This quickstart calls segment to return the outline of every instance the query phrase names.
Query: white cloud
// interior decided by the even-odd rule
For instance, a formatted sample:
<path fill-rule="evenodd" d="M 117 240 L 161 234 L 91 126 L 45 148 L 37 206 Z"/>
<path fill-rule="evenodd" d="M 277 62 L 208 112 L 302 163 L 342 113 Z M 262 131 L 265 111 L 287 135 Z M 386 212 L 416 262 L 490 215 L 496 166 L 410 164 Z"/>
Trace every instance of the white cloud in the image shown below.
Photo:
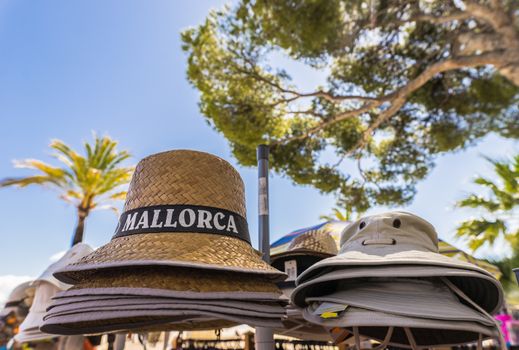
<path fill-rule="evenodd" d="M 33 279 L 33 277 L 26 276 L 6 275 L 2 275 L 0 278 L 0 308 L 2 308 L 7 298 L 12 290 L 17 286 L 22 283 Z"/>

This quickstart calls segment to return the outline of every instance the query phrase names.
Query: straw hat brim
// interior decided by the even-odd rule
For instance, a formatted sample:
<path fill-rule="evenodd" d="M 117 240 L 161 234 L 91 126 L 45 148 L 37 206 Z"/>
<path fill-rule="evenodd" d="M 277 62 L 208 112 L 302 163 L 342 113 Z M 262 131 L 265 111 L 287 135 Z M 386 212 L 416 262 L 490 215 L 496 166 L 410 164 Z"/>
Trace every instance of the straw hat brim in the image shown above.
<path fill-rule="evenodd" d="M 333 328 L 338 327 L 347 329 L 352 333 L 352 327 L 359 327 L 360 336 L 364 336 L 381 342 L 384 338 L 388 330 L 389 325 L 395 327 L 392 337 L 388 345 L 410 348 L 403 327 L 410 328 L 419 347 L 449 346 L 454 346 L 477 341 L 480 333 L 486 337 L 493 337 L 497 336 L 497 331 L 490 327 L 484 326 L 476 322 L 458 321 L 459 322 L 439 320 L 424 319 L 391 315 L 380 312 L 370 311 L 358 308 L 350 307 L 341 317 L 333 319 L 322 319 L 320 316 L 312 314 L 312 309 L 304 309 L 303 314 L 304 318 L 310 322 L 321 325 L 327 328 Z"/>
<path fill-rule="evenodd" d="M 163 266 L 186 267 L 213 270 L 239 272 L 260 275 L 274 281 L 279 281 L 286 278 L 286 274 L 274 268 L 262 260 L 259 253 L 251 247 L 249 243 L 233 237 L 213 234 L 187 232 L 185 233 L 158 233 L 138 234 L 116 238 L 80 260 L 55 272 L 54 276 L 62 282 L 74 284 L 85 278 L 95 271 L 124 267 L 128 268 L 139 266 Z"/>
<path fill-rule="evenodd" d="M 280 289 L 264 275 L 240 274 L 224 271 L 214 271 L 210 272 L 206 270 L 158 267 L 152 269 L 144 267 L 135 267 L 131 269 L 123 269 L 101 270 L 71 288 L 66 292 L 83 289 L 116 288 L 127 288 L 129 295 L 133 294 L 132 288 L 140 288 L 182 292 L 186 294 L 196 295 L 214 293 L 229 293 L 250 292 L 282 295 Z"/>
<path fill-rule="evenodd" d="M 485 274 L 470 270 L 436 266 L 414 265 L 361 266 L 335 266 L 335 269 L 330 269 L 322 274 L 297 285 L 291 295 L 291 302 L 300 307 L 306 307 L 306 298 L 333 292 L 337 287 L 338 282 L 354 284 L 356 280 L 370 277 L 375 278 L 398 277 L 418 278 L 441 277 L 446 277 L 466 294 L 469 298 L 475 302 L 488 312 L 493 313 L 497 312 L 502 306 L 504 298 L 502 289 L 499 282 L 494 278 L 485 273 Z"/>
<path fill-rule="evenodd" d="M 298 248 L 300 249 L 296 249 L 283 252 L 278 254 L 273 255 L 272 254 L 270 258 L 271 260 L 271 264 L 280 259 L 287 259 L 293 257 L 299 257 L 303 256 L 304 257 L 309 256 L 307 257 L 327 258 L 335 256 L 337 254 L 333 254 L 322 252 L 318 252 L 314 250 L 302 248 Z"/>

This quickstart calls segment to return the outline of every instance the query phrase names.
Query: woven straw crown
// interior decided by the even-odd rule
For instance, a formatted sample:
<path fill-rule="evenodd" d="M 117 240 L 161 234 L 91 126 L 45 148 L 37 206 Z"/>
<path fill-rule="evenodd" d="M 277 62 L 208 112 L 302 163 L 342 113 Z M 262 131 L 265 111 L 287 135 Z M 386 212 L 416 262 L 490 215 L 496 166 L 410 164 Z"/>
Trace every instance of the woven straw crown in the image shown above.
<path fill-rule="evenodd" d="M 244 197 L 244 184 L 238 172 L 226 161 L 215 156 L 202 152 L 186 150 L 178 150 L 155 154 L 141 160 L 137 166 L 129 188 L 124 207 L 124 211 L 148 206 L 178 204 L 194 204 L 202 206 L 216 207 L 234 212 L 246 218 L 246 209 Z"/>
<path fill-rule="evenodd" d="M 175 150 L 152 155 L 140 161 L 133 176 L 125 203 L 123 216 L 137 210 L 147 210 L 161 206 L 195 206 L 208 209 L 223 210 L 233 214 L 242 223 L 238 227 L 239 235 L 235 235 L 198 229 L 196 224 L 188 228 L 178 225 L 173 232 L 152 228 L 151 223 L 145 232 L 138 232 L 127 235 L 116 236 L 108 243 L 78 262 L 56 272 L 55 277 L 64 282 L 74 284 L 100 269 L 110 269 L 122 267 L 149 266 L 170 266 L 213 269 L 260 274 L 275 280 L 284 279 L 285 275 L 264 262 L 248 241 L 244 188 L 243 182 L 237 171 L 227 162 L 215 156 L 202 152 L 186 150 Z M 120 221 L 118 231 L 122 226 Z"/>
<path fill-rule="evenodd" d="M 312 231 L 306 232 L 293 239 L 288 248 L 288 252 L 302 250 L 329 255 L 336 255 L 338 251 L 336 243 L 334 239 L 328 233 L 321 230 L 314 230 Z"/>

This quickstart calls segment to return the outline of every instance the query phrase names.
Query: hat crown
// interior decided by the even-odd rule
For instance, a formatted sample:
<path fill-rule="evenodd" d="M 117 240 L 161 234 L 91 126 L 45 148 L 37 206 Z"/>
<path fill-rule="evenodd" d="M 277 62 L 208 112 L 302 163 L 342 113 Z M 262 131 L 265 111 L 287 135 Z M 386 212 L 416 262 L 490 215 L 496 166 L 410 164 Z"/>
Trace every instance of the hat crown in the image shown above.
<path fill-rule="evenodd" d="M 187 150 L 173 150 L 152 155 L 141 160 L 136 168 L 130 184 L 124 207 L 124 211 L 145 207 L 163 205 L 194 205 L 211 207 L 223 209 L 236 213 L 245 218 L 246 211 L 243 181 L 237 171 L 226 161 L 213 155 L 203 152 Z"/>
<path fill-rule="evenodd" d="M 425 220 L 415 215 L 404 212 L 389 212 L 365 217 L 358 220 L 347 227 L 342 233 L 340 254 L 350 251 L 359 251 L 366 254 L 385 255 L 405 251 L 421 251 L 438 253 L 438 239 L 437 234 L 433 226 Z"/>
<path fill-rule="evenodd" d="M 335 240 L 331 237 L 329 233 L 321 230 L 311 230 L 313 231 L 306 232 L 294 238 L 291 242 L 287 250 L 287 252 L 298 250 L 305 250 L 323 254 L 336 255 L 338 251 L 337 246 Z"/>

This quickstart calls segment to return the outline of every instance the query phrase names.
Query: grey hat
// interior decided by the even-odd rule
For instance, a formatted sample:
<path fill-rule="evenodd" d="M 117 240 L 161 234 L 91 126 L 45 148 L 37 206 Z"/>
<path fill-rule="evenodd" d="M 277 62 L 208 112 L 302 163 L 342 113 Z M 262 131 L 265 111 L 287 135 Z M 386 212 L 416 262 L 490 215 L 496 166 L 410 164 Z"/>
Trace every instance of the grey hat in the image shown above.
<path fill-rule="evenodd" d="M 164 309 L 152 310 L 147 306 L 140 309 L 100 311 L 82 312 L 59 315 L 53 315 L 46 317 L 41 328 L 43 332 L 63 335 L 86 334 L 93 334 L 111 331 L 118 331 L 149 328 L 156 324 L 162 330 L 168 327 L 172 330 L 193 329 L 208 329 L 221 328 L 223 317 L 227 320 L 226 327 L 242 324 L 251 324 L 257 326 L 275 328 L 281 326 L 280 317 L 269 318 L 265 317 L 241 316 L 229 309 L 229 314 L 213 311 L 211 307 L 204 311 L 200 310 L 193 310 L 190 306 L 183 309 Z M 216 322 L 217 326 L 204 327 L 202 323 L 197 324 L 199 317 L 208 322 Z"/>
<path fill-rule="evenodd" d="M 339 254 L 316 263 L 300 275 L 296 281 L 297 286 L 290 296 L 294 305 L 304 308 L 303 317 L 308 321 L 324 327 L 330 331 L 335 340 L 340 332 L 354 337 L 358 346 L 360 335 L 381 341 L 380 349 L 389 344 L 416 349 L 424 347 L 456 345 L 476 341 L 481 342 L 483 338 L 496 337 L 503 343 L 499 326 L 490 314 L 498 310 L 503 302 L 503 291 L 499 282 L 488 272 L 472 264 L 447 257 L 439 254 L 437 235 L 432 225 L 415 215 L 403 212 L 394 212 L 365 217 L 353 223 L 344 230 L 341 237 L 341 248 Z"/>
<path fill-rule="evenodd" d="M 457 345 L 478 340 L 481 334 L 483 338 L 500 336 L 492 317 L 460 302 L 457 295 L 441 279 L 425 280 L 401 278 L 389 278 L 387 279 L 369 279 L 350 285 L 330 294 L 306 299 L 310 306 L 304 310 L 303 316 L 309 321 L 327 328 L 341 327 L 352 333 L 355 326 L 360 336 L 365 336 L 381 341 L 387 338 L 387 344 L 406 347 L 412 347 L 413 340 L 418 347 L 427 347 L 451 345 Z M 323 311 L 333 306 L 338 312 L 333 316 L 326 316 Z M 409 339 L 408 331 L 415 340 Z"/>

